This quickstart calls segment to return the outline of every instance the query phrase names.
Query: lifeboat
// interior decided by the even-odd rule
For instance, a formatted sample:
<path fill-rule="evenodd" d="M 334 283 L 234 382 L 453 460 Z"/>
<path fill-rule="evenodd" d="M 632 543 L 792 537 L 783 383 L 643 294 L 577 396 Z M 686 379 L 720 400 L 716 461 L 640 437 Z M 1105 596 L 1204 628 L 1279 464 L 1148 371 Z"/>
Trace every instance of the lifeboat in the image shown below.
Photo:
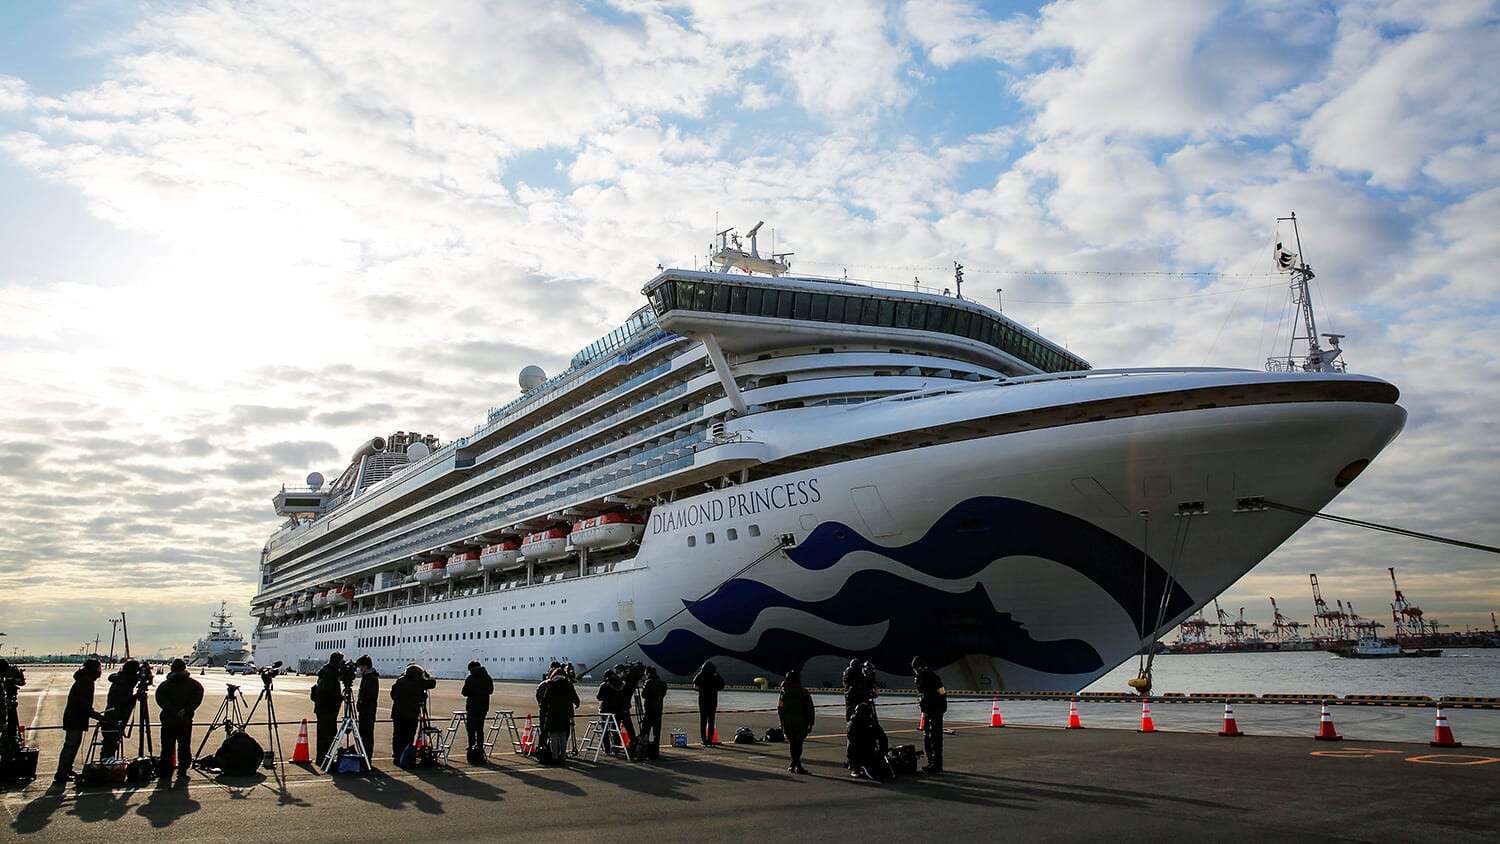
<path fill-rule="evenodd" d="M 329 590 L 326 594 L 328 605 L 346 605 L 352 602 L 354 596 L 354 592 L 352 588 L 347 586 L 343 586 Z"/>
<path fill-rule="evenodd" d="M 545 562 L 562 558 L 568 555 L 568 532 L 562 528 L 552 528 L 547 530 L 527 535 L 519 548 L 526 559 L 538 562 Z"/>
<path fill-rule="evenodd" d="M 595 549 L 608 549 L 620 547 L 640 539 L 644 535 L 645 526 L 643 517 L 618 513 L 609 513 L 574 523 L 569 538 L 570 543 L 578 548 Z"/>
<path fill-rule="evenodd" d="M 311 607 L 315 609 L 324 607 L 328 605 L 327 591 L 321 591 L 314 594 L 311 601 Z"/>
<path fill-rule="evenodd" d="M 485 546 L 479 557 L 481 565 L 484 569 L 489 571 L 500 570 L 514 567 L 519 564 L 521 552 L 521 544 L 513 540 L 506 540 L 496 544 Z"/>
<path fill-rule="evenodd" d="M 451 555 L 447 562 L 447 570 L 448 576 L 455 579 L 476 574 L 481 570 L 480 551 L 467 551 Z"/>
<path fill-rule="evenodd" d="M 435 560 L 418 564 L 415 569 L 415 577 L 417 582 L 427 584 L 439 582 L 447 577 L 447 560 Z"/>

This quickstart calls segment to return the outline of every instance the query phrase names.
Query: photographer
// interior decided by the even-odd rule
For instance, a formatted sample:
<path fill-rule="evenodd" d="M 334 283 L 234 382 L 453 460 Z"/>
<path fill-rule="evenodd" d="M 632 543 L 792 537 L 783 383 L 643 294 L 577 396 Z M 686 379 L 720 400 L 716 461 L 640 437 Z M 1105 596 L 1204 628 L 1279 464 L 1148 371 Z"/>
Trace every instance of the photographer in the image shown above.
<path fill-rule="evenodd" d="M 0 749 L 9 754 L 20 748 L 20 741 L 18 707 L 18 688 L 26 684 L 25 675 L 19 668 L 12 666 L 5 659 L 0 659 L 0 695 L 3 695 L 3 711 L 0 711 L 0 724 L 3 724 L 3 733 L 0 733 Z"/>
<path fill-rule="evenodd" d="M 339 713 L 343 698 L 343 687 L 349 687 L 352 691 L 353 669 L 346 664 L 342 653 L 336 651 L 330 654 L 328 662 L 317 671 L 317 680 L 310 693 L 316 719 L 317 747 L 316 761 L 320 763 L 325 759 L 337 733 Z"/>
<path fill-rule="evenodd" d="M 389 693 L 392 701 L 391 710 L 393 725 L 392 745 L 394 758 L 399 761 L 405 749 L 412 744 L 416 736 L 422 711 L 429 690 L 435 687 L 436 681 L 418 665 L 414 663 L 407 666 L 403 675 L 394 682 Z"/>
<path fill-rule="evenodd" d="M 121 734 L 125 723 L 129 720 L 136 698 L 138 684 L 144 679 L 149 683 L 149 673 L 142 677 L 142 666 L 136 659 L 128 659 L 121 665 L 121 670 L 108 677 L 109 687 L 106 697 L 106 705 L 101 722 L 102 738 L 100 760 L 114 759 L 118 754 Z"/>
<path fill-rule="evenodd" d="M 581 703 L 573 683 L 564 668 L 560 667 L 551 672 L 548 679 L 542 683 L 538 690 L 537 697 L 540 705 L 541 727 L 543 739 L 547 745 L 547 760 L 554 764 L 561 764 L 566 760 L 567 740 L 572 729 L 575 711 Z"/>
<path fill-rule="evenodd" d="M 641 690 L 643 709 L 641 732 L 643 743 L 641 754 L 643 758 L 654 759 L 659 757 L 664 705 L 664 700 L 668 690 L 667 684 L 659 677 L 655 667 L 647 667 L 644 671 L 644 680 Z"/>
<path fill-rule="evenodd" d="M 943 721 L 947 706 L 946 690 L 937 674 L 928 667 L 924 658 L 919 656 L 911 660 L 915 684 L 920 696 L 919 705 L 924 718 L 924 750 L 929 761 L 924 770 L 929 773 L 941 773 L 943 769 Z"/>
<path fill-rule="evenodd" d="M 359 676 L 359 685 L 356 707 L 360 737 L 366 753 L 373 757 L 374 749 L 373 743 L 378 701 L 380 675 L 373 665 L 372 658 L 368 655 L 361 655 L 354 664 Z"/>
<path fill-rule="evenodd" d="M 102 674 L 99 659 L 88 658 L 73 676 L 73 684 L 69 691 L 62 719 L 64 731 L 64 741 L 60 752 L 54 782 L 60 784 L 77 777 L 77 772 L 72 769 L 76 756 L 91 719 L 100 720 L 104 716 L 93 709 L 95 684 Z"/>
<path fill-rule="evenodd" d="M 190 739 L 194 713 L 203 700 L 204 688 L 189 672 L 184 660 L 176 659 L 171 664 L 171 670 L 156 690 L 155 697 L 159 710 L 161 752 L 158 775 L 163 781 L 172 774 L 175 747 L 176 769 L 179 777 L 186 777 L 191 761 Z"/>
<path fill-rule="evenodd" d="M 471 753 L 482 746 L 484 735 L 484 722 L 490 707 L 490 699 L 494 689 L 494 682 L 484 667 L 479 661 L 470 661 L 467 667 L 469 672 L 461 689 L 461 694 L 466 700 L 465 724 L 468 742 L 468 749 Z"/>

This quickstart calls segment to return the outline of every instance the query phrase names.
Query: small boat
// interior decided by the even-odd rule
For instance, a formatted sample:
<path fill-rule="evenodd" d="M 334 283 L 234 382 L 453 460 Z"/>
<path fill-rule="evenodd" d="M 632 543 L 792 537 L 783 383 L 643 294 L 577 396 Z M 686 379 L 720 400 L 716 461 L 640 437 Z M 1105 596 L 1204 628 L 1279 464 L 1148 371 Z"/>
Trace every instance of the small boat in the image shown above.
<path fill-rule="evenodd" d="M 568 556 L 568 533 L 562 528 L 553 528 L 527 535 L 520 547 L 521 554 L 528 560 L 539 562 L 545 562 L 562 558 Z"/>
<path fill-rule="evenodd" d="M 354 595 L 353 588 L 346 586 L 331 588 L 326 594 L 327 602 L 328 606 L 343 605 L 351 604 Z"/>
<path fill-rule="evenodd" d="M 326 607 L 328 603 L 327 591 L 319 591 L 314 594 L 312 598 L 311 605 L 314 609 Z"/>
<path fill-rule="evenodd" d="M 480 551 L 466 551 L 452 554 L 447 561 L 447 573 L 450 578 L 456 579 L 479 573 L 481 569 L 480 556 Z"/>
<path fill-rule="evenodd" d="M 639 516 L 620 513 L 608 513 L 574 523 L 568 538 L 572 545 L 579 548 L 593 549 L 608 549 L 620 547 L 638 540 L 643 536 L 645 529 L 644 519 Z"/>
<path fill-rule="evenodd" d="M 447 560 L 434 560 L 420 563 L 416 566 L 414 573 L 417 582 L 427 584 L 443 581 L 447 576 Z"/>
<path fill-rule="evenodd" d="M 1329 650 L 1342 657 L 1362 659 L 1402 657 L 1403 653 L 1400 647 L 1393 641 L 1381 639 L 1377 636 L 1362 636 L 1352 645 L 1343 645 Z"/>
<path fill-rule="evenodd" d="M 490 571 L 501 570 L 515 567 L 520 564 L 521 549 L 520 542 L 513 540 L 504 540 L 499 543 L 485 546 L 480 553 L 480 563 L 483 568 Z"/>

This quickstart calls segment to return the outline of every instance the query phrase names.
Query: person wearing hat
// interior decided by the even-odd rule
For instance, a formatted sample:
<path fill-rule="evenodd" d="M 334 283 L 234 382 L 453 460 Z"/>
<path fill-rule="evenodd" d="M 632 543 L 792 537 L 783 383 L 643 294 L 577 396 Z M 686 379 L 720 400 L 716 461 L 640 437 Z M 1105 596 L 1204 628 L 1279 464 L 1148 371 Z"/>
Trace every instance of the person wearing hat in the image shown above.
<path fill-rule="evenodd" d="M 81 668 L 75 672 L 62 718 L 64 741 L 60 751 L 54 782 L 61 784 L 77 777 L 77 772 L 73 770 L 73 765 L 91 718 L 98 721 L 104 716 L 93 708 L 95 684 L 102 674 L 101 664 L 98 659 L 90 658 L 85 660 Z"/>
<path fill-rule="evenodd" d="M 915 683 L 919 696 L 919 705 L 924 718 L 924 750 L 929 763 L 922 769 L 929 773 L 941 773 L 943 769 L 943 720 L 947 705 L 946 691 L 939 676 L 928 667 L 924 658 L 918 655 L 912 661 Z"/>
<path fill-rule="evenodd" d="M 356 702 L 359 734 L 366 753 L 372 758 L 374 753 L 374 735 L 380 682 L 380 675 L 374 667 L 372 658 L 366 654 L 356 659 L 354 665 L 359 676 L 359 683 Z"/>
<path fill-rule="evenodd" d="M 494 690 L 494 683 L 484 666 L 477 660 L 468 662 L 468 674 L 460 691 L 466 702 L 465 721 L 468 743 L 468 750 L 472 751 L 482 746 L 485 726 L 485 720 L 490 707 L 490 700 Z"/>
<path fill-rule="evenodd" d="M 801 683 L 799 669 L 791 669 L 786 672 L 781 688 L 777 708 L 779 718 L 789 746 L 790 760 L 789 771 L 796 774 L 808 774 L 801 764 L 804 742 L 812 730 L 815 719 L 815 709 L 811 695 Z"/>
<path fill-rule="evenodd" d="M 175 658 L 166 677 L 156 688 L 155 698 L 159 711 L 161 753 L 159 762 L 158 775 L 163 781 L 171 776 L 174 760 L 178 776 L 186 776 L 191 762 L 191 733 L 194 713 L 203 700 L 204 690 L 200 682 L 191 675 L 184 660 Z"/>

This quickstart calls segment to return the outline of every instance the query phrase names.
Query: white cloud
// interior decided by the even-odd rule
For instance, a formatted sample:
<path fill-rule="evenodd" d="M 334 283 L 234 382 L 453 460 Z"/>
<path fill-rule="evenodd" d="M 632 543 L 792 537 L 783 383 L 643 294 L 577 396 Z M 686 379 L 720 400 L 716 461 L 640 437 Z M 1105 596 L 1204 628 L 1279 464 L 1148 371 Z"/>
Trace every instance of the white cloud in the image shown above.
<path fill-rule="evenodd" d="M 29 106 L 30 100 L 29 87 L 25 81 L 15 77 L 0 75 L 0 111 L 15 110 L 20 110 Z"/>

